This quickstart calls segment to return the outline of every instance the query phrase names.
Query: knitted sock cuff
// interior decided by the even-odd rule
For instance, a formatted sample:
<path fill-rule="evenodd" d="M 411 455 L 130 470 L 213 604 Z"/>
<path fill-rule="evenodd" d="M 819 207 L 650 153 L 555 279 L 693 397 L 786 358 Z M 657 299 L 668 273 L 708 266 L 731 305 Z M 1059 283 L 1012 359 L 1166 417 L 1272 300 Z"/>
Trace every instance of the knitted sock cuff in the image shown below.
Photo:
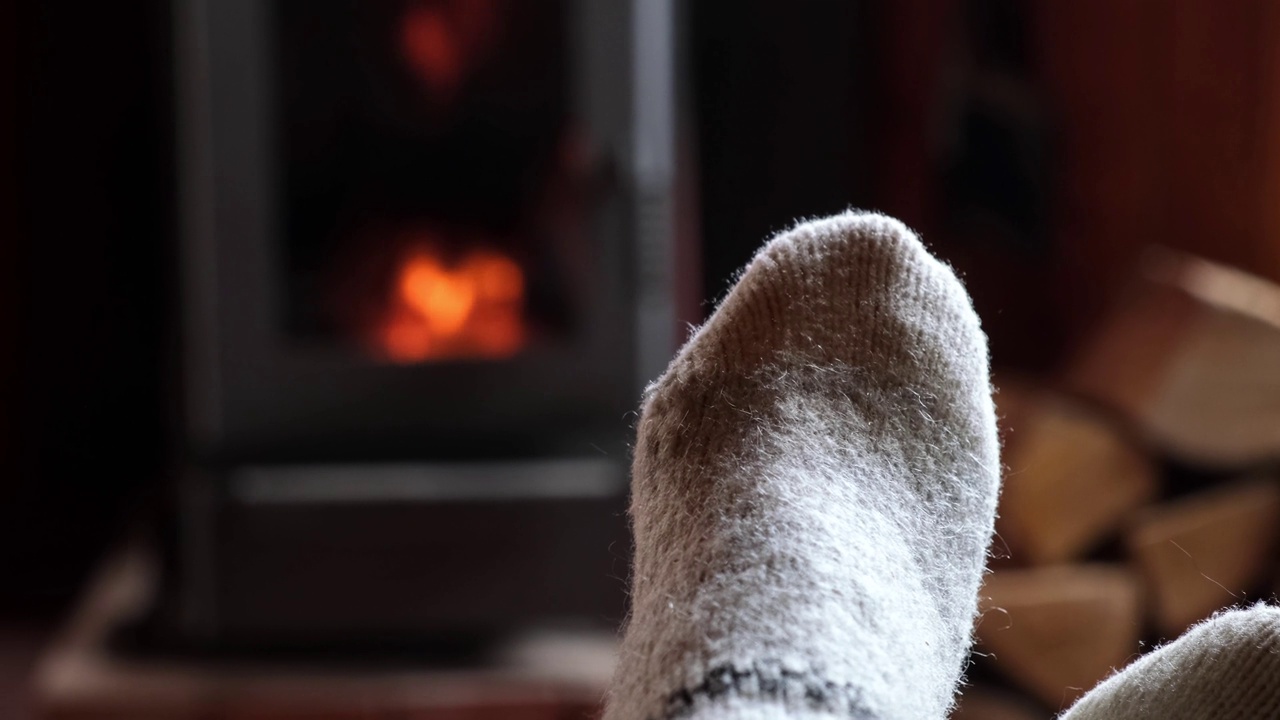
<path fill-rule="evenodd" d="M 745 665 L 721 664 L 709 669 L 698 682 L 680 688 L 668 694 L 663 712 L 653 720 L 672 720 L 689 717 L 698 708 L 738 699 L 757 703 L 762 702 L 779 704 L 789 709 L 820 713 L 852 720 L 875 720 L 875 716 L 865 706 L 860 688 L 851 682 L 835 682 L 816 669 L 798 670 L 785 667 L 780 662 L 764 660 Z"/>

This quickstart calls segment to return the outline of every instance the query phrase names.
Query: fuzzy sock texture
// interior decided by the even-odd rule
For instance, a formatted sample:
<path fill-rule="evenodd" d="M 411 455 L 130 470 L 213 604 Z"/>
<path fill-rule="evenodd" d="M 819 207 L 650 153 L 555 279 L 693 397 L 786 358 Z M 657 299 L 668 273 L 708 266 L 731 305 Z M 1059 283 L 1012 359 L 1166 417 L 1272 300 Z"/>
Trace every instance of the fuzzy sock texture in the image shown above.
<path fill-rule="evenodd" d="M 1064 720 L 1250 720 L 1280 717 L 1280 609 L 1260 605 L 1252 608 L 1221 613 L 1190 629 L 1176 641 L 1146 655 L 1097 686 L 1060 717 Z"/>
<path fill-rule="evenodd" d="M 774 238 L 760 251 L 712 317 L 691 339 L 646 393 L 635 450 L 631 511 L 636 544 L 631 613 L 605 718 L 612 720 L 675 718 L 859 718 L 927 720 L 946 716 L 966 659 L 998 493 L 999 461 L 985 338 L 962 284 L 903 224 L 882 215 L 851 213 L 800 225 Z"/>

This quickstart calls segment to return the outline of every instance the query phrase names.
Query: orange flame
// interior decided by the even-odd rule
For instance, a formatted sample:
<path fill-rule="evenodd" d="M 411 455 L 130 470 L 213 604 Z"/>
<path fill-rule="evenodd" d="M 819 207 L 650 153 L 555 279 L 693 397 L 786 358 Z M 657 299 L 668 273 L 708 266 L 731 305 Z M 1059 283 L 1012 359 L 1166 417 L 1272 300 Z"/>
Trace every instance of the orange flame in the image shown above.
<path fill-rule="evenodd" d="M 525 344 L 526 332 L 523 320 L 524 276 L 518 264 L 506 255 L 491 250 L 472 250 L 452 266 L 430 248 L 418 247 L 407 253 L 397 269 L 388 311 L 377 338 L 382 353 L 396 363 L 413 363 L 450 357 L 507 357 L 518 351 Z"/>

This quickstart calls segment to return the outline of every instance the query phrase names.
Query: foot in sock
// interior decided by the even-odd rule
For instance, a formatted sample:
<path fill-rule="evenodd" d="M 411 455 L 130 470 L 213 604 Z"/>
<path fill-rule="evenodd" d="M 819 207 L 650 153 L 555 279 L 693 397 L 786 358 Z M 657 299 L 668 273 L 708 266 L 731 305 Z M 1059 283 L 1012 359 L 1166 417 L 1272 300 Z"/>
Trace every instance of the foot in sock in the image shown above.
<path fill-rule="evenodd" d="M 925 720 L 946 717 L 965 663 L 998 492 L 999 462 L 985 339 L 962 284 L 901 223 L 879 215 L 850 213 L 794 227 L 763 247 L 714 314 L 646 393 L 635 450 L 631 512 L 636 544 L 631 613 L 605 718 L 609 719 L 835 717 Z"/>
<path fill-rule="evenodd" d="M 1190 629 L 1176 641 L 1142 657 L 1089 692 L 1062 716 L 1062 720 L 1198 720 L 1209 717 L 1218 720 L 1239 720 L 1280 717 L 1280 609 L 1260 605 L 1253 608 L 1222 613 Z"/>

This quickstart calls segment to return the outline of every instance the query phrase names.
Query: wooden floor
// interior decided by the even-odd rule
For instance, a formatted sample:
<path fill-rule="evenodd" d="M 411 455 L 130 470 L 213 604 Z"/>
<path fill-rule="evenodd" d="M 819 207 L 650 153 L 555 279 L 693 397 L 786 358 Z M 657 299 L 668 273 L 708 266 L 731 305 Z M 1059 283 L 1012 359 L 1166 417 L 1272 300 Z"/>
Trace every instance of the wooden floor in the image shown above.
<path fill-rule="evenodd" d="M 23 613 L 15 615 L 6 615 L 0 622 L 0 718 L 7 720 L 32 720 L 34 716 L 31 699 L 31 679 L 38 657 L 53 636 L 56 624 L 52 619 Z"/>
<path fill-rule="evenodd" d="M 257 663 L 202 664 L 192 660 L 149 660 L 113 656 L 104 643 L 111 630 L 146 607 L 154 586 L 153 567 L 144 553 L 133 551 L 112 559 L 93 583 L 83 601 L 40 659 L 32 680 L 32 698 L 38 720 L 294 720 L 465 719 L 560 720 L 595 717 L 613 666 L 615 643 L 613 635 L 545 633 L 514 638 L 493 652 L 491 661 L 480 667 L 448 669 L 405 666 L 305 667 Z M 0 711 L 2 718 L 20 717 Z"/>

